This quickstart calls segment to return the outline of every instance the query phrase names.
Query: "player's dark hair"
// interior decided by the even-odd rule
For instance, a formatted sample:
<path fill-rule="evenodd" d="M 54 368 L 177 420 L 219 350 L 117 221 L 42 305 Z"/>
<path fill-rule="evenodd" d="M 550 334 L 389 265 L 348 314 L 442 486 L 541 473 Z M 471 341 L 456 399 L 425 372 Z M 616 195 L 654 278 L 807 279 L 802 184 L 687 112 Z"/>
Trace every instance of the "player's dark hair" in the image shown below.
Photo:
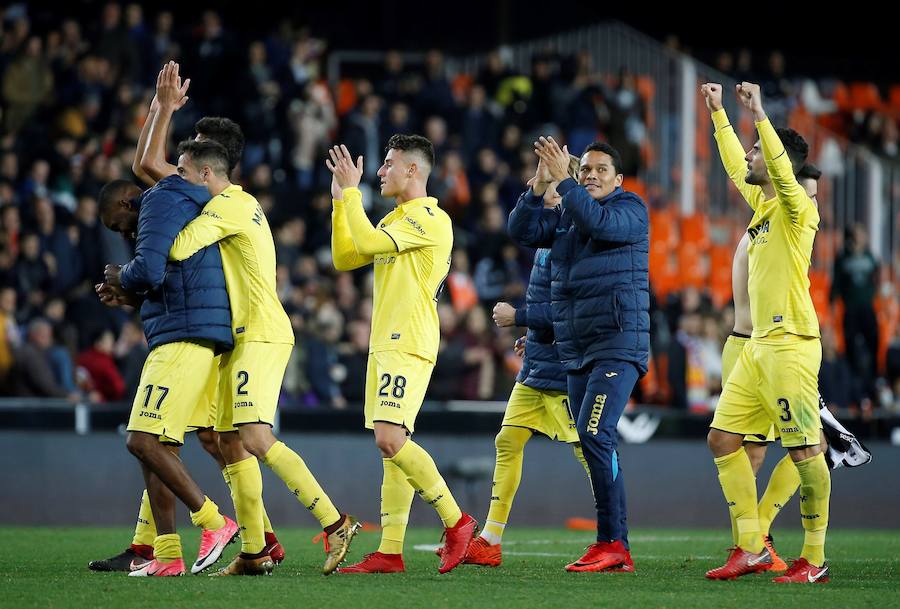
<path fill-rule="evenodd" d="M 223 145 L 215 141 L 211 140 L 195 141 L 197 140 L 184 140 L 178 146 L 178 155 L 186 154 L 190 156 L 193 162 L 198 168 L 204 166 L 209 166 L 212 170 L 214 174 L 224 177 L 228 177 L 229 173 L 229 164 L 227 151 Z"/>
<path fill-rule="evenodd" d="M 821 170 L 811 163 L 805 163 L 797 173 L 796 176 L 799 179 L 812 179 L 818 181 L 822 174 Z"/>
<path fill-rule="evenodd" d="M 225 148 L 228 155 L 229 174 L 240 162 L 245 142 L 245 139 L 241 128 L 237 123 L 230 119 L 223 117 L 204 117 L 197 121 L 194 126 L 196 133 L 207 139 L 217 142 Z"/>
<path fill-rule="evenodd" d="M 419 135 L 394 134 L 389 139 L 385 149 L 386 152 L 392 149 L 399 150 L 404 152 L 413 151 L 419 153 L 428 164 L 429 170 L 434 167 L 435 161 L 435 156 L 434 147 L 431 141 L 424 137 Z"/>
<path fill-rule="evenodd" d="M 785 148 L 795 173 L 799 172 L 805 163 L 809 152 L 809 146 L 801 135 L 794 130 L 789 128 L 777 128 L 776 132 Z"/>
<path fill-rule="evenodd" d="M 586 147 L 582 155 L 582 156 L 586 153 L 592 151 L 602 152 L 610 156 L 613 162 L 613 166 L 616 174 L 622 174 L 622 161 L 620 153 L 613 147 L 607 143 L 603 142 L 594 142 Z"/>
<path fill-rule="evenodd" d="M 109 182 L 102 187 L 98 196 L 98 206 L 99 216 L 102 218 L 109 212 L 118 201 L 122 200 L 127 189 L 131 188 L 135 185 L 127 180 L 117 179 Z"/>

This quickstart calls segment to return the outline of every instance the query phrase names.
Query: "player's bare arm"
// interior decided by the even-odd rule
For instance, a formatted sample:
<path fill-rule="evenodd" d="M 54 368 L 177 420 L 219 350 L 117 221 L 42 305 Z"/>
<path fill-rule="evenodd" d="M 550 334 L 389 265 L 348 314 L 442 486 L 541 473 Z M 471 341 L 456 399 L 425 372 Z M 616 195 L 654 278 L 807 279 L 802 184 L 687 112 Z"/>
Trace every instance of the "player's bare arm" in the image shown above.
<path fill-rule="evenodd" d="M 186 94 L 190 84 L 190 79 L 186 79 L 183 83 L 179 74 L 179 64 L 170 61 L 159 71 L 156 88 L 156 98 L 159 108 L 152 120 L 143 154 L 140 160 L 140 167 L 151 179 L 158 181 L 166 177 L 177 173 L 177 168 L 166 161 L 166 147 L 172 115 L 186 104 L 189 99 Z"/>

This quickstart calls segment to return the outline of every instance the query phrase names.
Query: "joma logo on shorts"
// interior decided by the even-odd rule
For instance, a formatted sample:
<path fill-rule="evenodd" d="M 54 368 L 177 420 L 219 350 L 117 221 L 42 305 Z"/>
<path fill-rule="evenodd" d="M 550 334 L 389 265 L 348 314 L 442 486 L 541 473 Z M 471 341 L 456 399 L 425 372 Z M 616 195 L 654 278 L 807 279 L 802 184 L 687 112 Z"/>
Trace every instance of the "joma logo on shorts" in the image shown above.
<path fill-rule="evenodd" d="M 245 401 L 243 402 L 235 402 L 233 405 L 234 408 L 247 407 L 252 407 L 254 402 L 250 401 Z"/>
<path fill-rule="evenodd" d="M 781 428 L 780 431 L 782 434 L 787 433 L 797 433 L 800 431 L 799 428 L 795 427 L 791 427 L 789 428 Z"/>
<path fill-rule="evenodd" d="M 382 400 L 381 402 L 381 406 L 386 406 L 396 408 L 402 408 L 400 404 L 396 402 L 387 400 Z"/>
<path fill-rule="evenodd" d="M 596 435 L 598 431 L 598 427 L 605 404 L 607 398 L 607 394 L 600 394 L 596 396 L 587 428 L 587 431 L 594 435 Z"/>
<path fill-rule="evenodd" d="M 139 416 L 144 417 L 160 420 L 162 419 L 162 416 L 156 413 L 146 411 L 142 411 Z"/>

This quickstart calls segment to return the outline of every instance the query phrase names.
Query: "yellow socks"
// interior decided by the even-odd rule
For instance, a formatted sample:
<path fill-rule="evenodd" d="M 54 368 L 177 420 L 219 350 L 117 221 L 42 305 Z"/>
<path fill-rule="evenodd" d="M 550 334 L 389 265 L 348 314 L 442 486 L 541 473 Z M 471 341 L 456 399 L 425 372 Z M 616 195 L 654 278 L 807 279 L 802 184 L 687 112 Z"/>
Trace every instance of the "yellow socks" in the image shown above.
<path fill-rule="evenodd" d="M 765 491 L 758 505 L 758 509 L 760 529 L 763 536 L 768 535 L 772 523 L 782 508 L 786 504 L 796 491 L 800 484 L 800 475 L 790 456 L 786 455 L 774 468 Z"/>
<path fill-rule="evenodd" d="M 191 512 L 190 516 L 193 524 L 203 529 L 210 530 L 217 530 L 225 525 L 224 517 L 219 513 L 218 506 L 211 500 L 207 496 L 202 507 L 196 512 Z"/>
<path fill-rule="evenodd" d="M 153 546 L 156 535 L 156 527 L 149 501 L 148 493 L 145 489 L 142 495 L 138 518 L 136 524 L 132 544 L 135 545 L 142 545 Z"/>
<path fill-rule="evenodd" d="M 521 481 L 524 447 L 534 434 L 528 429 L 503 425 L 495 440 L 496 458 L 492 486 L 492 493 L 489 510 L 482 535 L 492 546 L 501 543 L 502 537 L 516 492 Z"/>
<path fill-rule="evenodd" d="M 831 485 L 831 477 L 824 455 L 820 453 L 814 457 L 795 463 L 800 479 L 800 511 L 805 535 L 801 556 L 814 565 L 822 567 L 825 561 L 825 539 L 828 522 Z"/>
<path fill-rule="evenodd" d="M 265 455 L 263 461 L 287 486 L 320 523 L 323 528 L 332 525 L 342 518 L 340 514 L 314 477 L 300 456 L 280 441 L 274 444 Z"/>
<path fill-rule="evenodd" d="M 389 459 L 383 459 L 383 480 L 381 490 L 381 514 L 382 536 L 378 551 L 385 554 L 401 554 L 412 500 L 414 495 L 414 489 L 401 469 Z"/>
<path fill-rule="evenodd" d="M 734 521 L 734 525 L 737 535 L 738 546 L 749 552 L 757 553 L 763 550 L 763 542 L 760 532 L 757 508 L 756 483 L 749 458 L 742 446 L 733 453 L 714 459 L 717 468 L 720 483 Z"/>
<path fill-rule="evenodd" d="M 237 520 L 241 528 L 241 551 L 248 554 L 256 554 L 262 551 L 265 545 L 262 512 L 262 478 L 258 462 L 255 457 L 250 457 L 235 463 L 226 466 L 231 483 L 232 496 Z"/>
<path fill-rule="evenodd" d="M 179 534 L 168 534 L 155 537 L 153 544 L 154 548 L 154 557 L 160 562 L 167 563 L 182 558 L 182 550 L 180 538 Z"/>
<path fill-rule="evenodd" d="M 445 527 L 452 527 L 458 522 L 462 514 L 447 485 L 429 454 L 412 440 L 407 440 L 401 449 L 390 459 L 406 476 L 409 482 L 424 500 L 435 508 Z"/>
<path fill-rule="evenodd" d="M 261 507 L 263 520 L 263 528 L 265 533 L 275 533 L 265 509 L 264 503 L 261 503 Z M 231 491 L 231 481 L 227 468 L 222 469 L 221 472 L 226 484 Z"/>

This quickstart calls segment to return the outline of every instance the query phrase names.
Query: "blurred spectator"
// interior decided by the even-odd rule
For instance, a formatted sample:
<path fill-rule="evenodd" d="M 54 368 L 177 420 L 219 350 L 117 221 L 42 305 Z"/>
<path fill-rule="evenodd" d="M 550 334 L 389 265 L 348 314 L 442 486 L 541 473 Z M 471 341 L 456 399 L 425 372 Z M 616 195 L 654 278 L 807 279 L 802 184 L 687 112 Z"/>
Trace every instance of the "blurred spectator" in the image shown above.
<path fill-rule="evenodd" d="M 77 365 L 87 371 L 90 382 L 89 386 L 91 391 L 96 391 L 106 403 L 121 400 L 125 394 L 125 384 L 113 358 L 115 340 L 111 330 L 102 330 L 95 335 L 90 348 L 81 353 L 77 359 Z"/>
<path fill-rule="evenodd" d="M 863 390 L 869 398 L 874 398 L 878 348 L 878 328 L 874 305 L 877 286 L 879 265 L 869 249 L 867 231 L 860 223 L 845 232 L 844 246 L 835 260 L 831 292 L 831 299 L 841 298 L 844 306 L 843 329 L 847 355 L 854 372 L 862 379 Z"/>
<path fill-rule="evenodd" d="M 50 352 L 53 346 L 52 327 L 48 322 L 38 317 L 29 323 L 26 342 L 15 352 L 15 366 L 11 377 L 13 388 L 13 395 L 25 397 L 40 397 L 67 398 L 74 401 L 78 399 L 78 393 L 67 391 L 62 383 L 56 378 L 50 359 Z"/>
<path fill-rule="evenodd" d="M 361 321 L 353 321 L 348 324 L 347 329 L 349 340 L 342 350 L 339 359 L 344 369 L 343 380 L 340 385 L 340 391 L 349 404 L 361 409 L 365 400 L 365 396 L 370 328 L 367 324 Z"/>
<path fill-rule="evenodd" d="M 14 289 L 8 288 L 0 288 L 0 396 L 9 394 L 8 385 L 9 375 L 14 363 L 14 351 L 20 347 L 20 337 L 15 318 L 16 294 Z"/>
<path fill-rule="evenodd" d="M 78 254 L 77 247 L 78 230 L 69 230 L 58 225 L 56 221 L 56 210 L 50 200 L 44 197 L 39 197 L 34 200 L 35 218 L 40 240 L 40 247 L 44 254 L 44 258 L 51 271 L 53 278 L 51 291 L 55 294 L 61 294 L 66 292 L 81 280 L 83 276 L 82 259 Z"/>
<path fill-rule="evenodd" d="M 53 74 L 43 54 L 43 42 L 38 36 L 30 37 L 21 52 L 5 70 L 2 79 L 2 91 L 5 108 L 4 125 L 4 133 L 14 133 L 20 130 L 32 117 L 41 105 L 48 102 L 53 90 Z"/>
<path fill-rule="evenodd" d="M 114 348 L 114 355 L 123 378 L 126 393 L 123 397 L 123 401 L 132 402 L 139 387 L 140 376 L 147 356 L 149 352 L 148 346 L 142 330 L 139 324 L 133 321 L 128 321 L 123 326 Z"/>
<path fill-rule="evenodd" d="M 305 337 L 308 356 L 306 360 L 306 376 L 309 380 L 313 398 L 321 405 L 338 409 L 346 409 L 347 403 L 340 390 L 340 384 L 346 372 L 339 365 L 338 342 L 343 332 L 343 319 L 336 307 L 323 307 L 318 313 L 313 323 L 313 332 Z"/>
<path fill-rule="evenodd" d="M 839 353 L 837 347 L 837 341 L 834 331 L 826 325 L 822 330 L 822 347 L 823 353 L 821 367 L 819 373 L 819 383 L 820 395 L 829 408 L 849 408 L 851 404 L 857 404 L 859 400 L 857 383 L 854 378 L 846 357 Z"/>

